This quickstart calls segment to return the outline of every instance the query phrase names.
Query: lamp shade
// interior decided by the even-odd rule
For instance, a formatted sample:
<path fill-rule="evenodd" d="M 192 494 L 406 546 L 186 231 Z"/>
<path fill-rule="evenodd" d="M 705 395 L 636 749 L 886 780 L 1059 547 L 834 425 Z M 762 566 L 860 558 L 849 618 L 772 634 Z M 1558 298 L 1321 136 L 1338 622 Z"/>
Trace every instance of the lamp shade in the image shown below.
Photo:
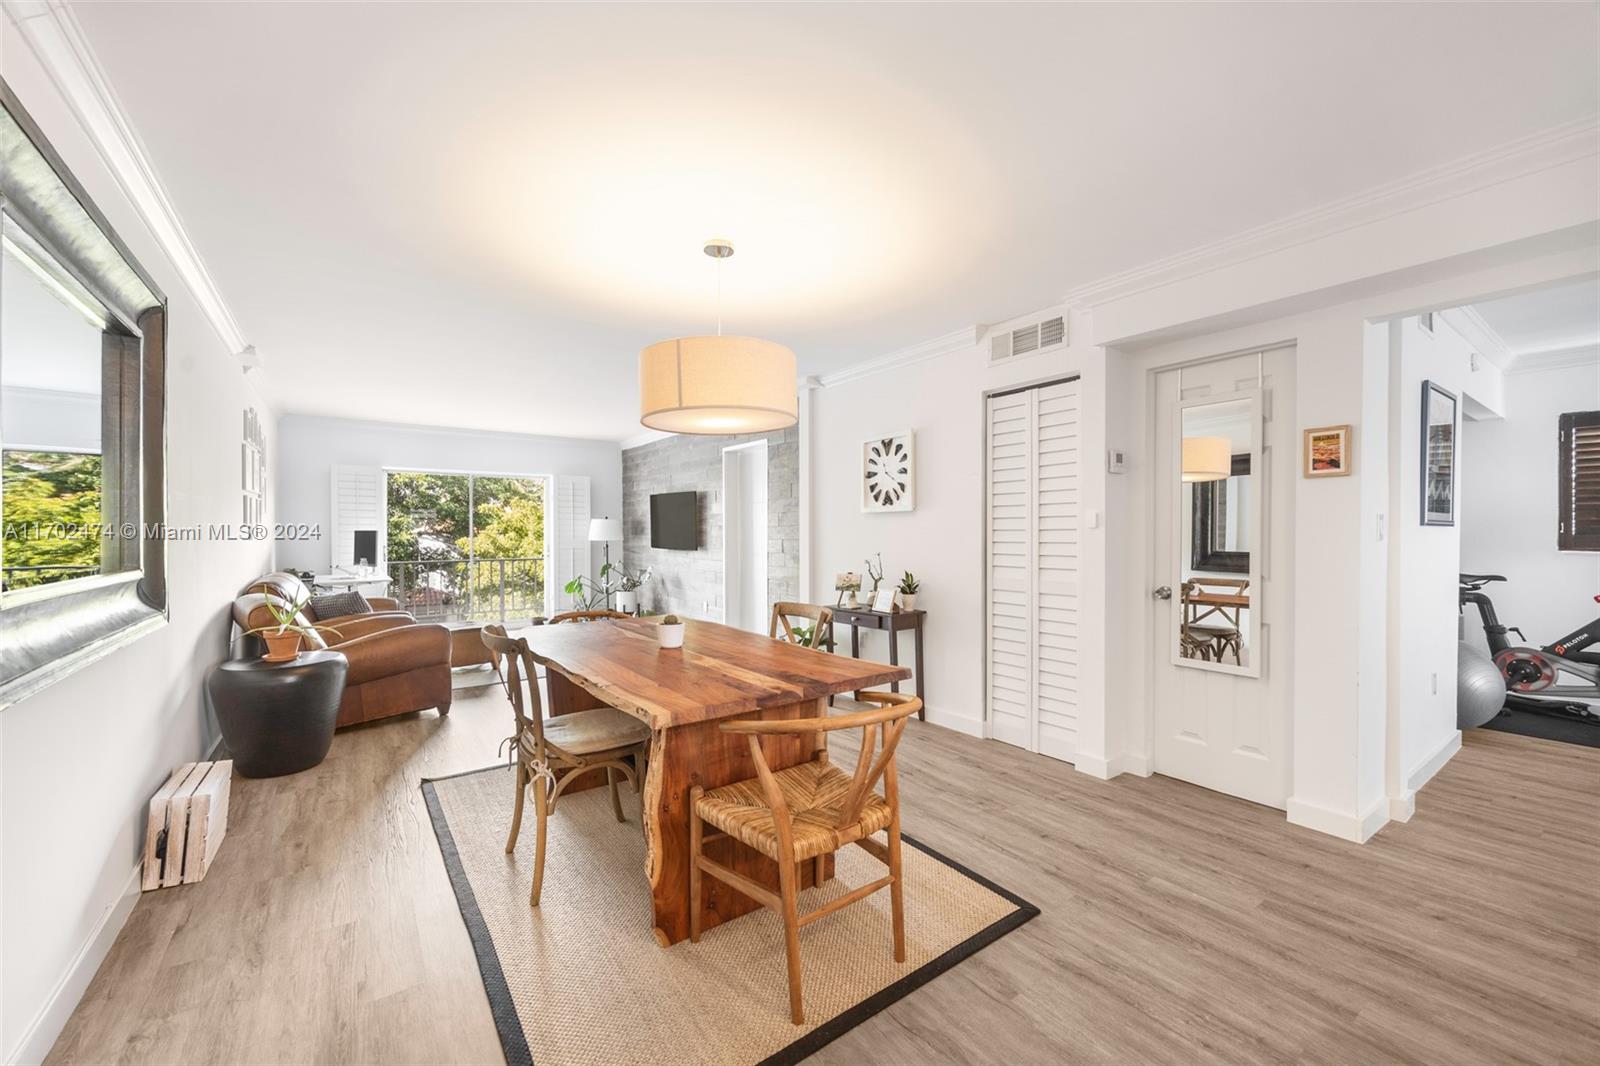
<path fill-rule="evenodd" d="M 589 542 L 612 542 L 624 540 L 621 520 L 608 518 L 592 518 L 589 525 L 588 538 Z"/>
<path fill-rule="evenodd" d="M 1182 481 L 1187 483 L 1213 481 L 1228 478 L 1231 473 L 1231 443 L 1228 437 L 1185 437 L 1182 442 Z"/>
<path fill-rule="evenodd" d="M 770 431 L 796 425 L 798 415 L 796 361 L 793 351 L 783 345 L 753 337 L 731 336 L 682 337 L 653 344 L 641 350 L 639 365 L 642 425 L 652 429 L 684 434 L 733 434 Z"/>

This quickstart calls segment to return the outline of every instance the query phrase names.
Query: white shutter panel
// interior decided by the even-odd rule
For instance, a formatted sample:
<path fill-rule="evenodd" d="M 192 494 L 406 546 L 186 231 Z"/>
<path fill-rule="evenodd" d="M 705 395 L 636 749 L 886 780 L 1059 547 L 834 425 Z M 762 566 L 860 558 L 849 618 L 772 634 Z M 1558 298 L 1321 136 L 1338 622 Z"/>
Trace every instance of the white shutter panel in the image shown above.
<path fill-rule="evenodd" d="M 350 566 L 354 564 L 354 531 L 359 530 L 375 530 L 377 534 L 377 558 L 368 561 L 376 566 L 387 562 L 386 545 L 386 475 L 382 468 L 353 465 L 332 465 L 331 470 L 330 544 L 330 561 L 333 566 Z"/>
<path fill-rule="evenodd" d="M 1079 670 L 1078 639 L 1079 611 L 1079 383 L 1075 380 L 1035 390 L 1035 463 L 1032 482 L 1035 490 L 1034 603 L 1036 723 L 1033 750 L 1062 759 L 1074 758 L 1077 745 Z"/>
<path fill-rule="evenodd" d="M 1030 392 L 991 397 L 988 406 L 988 494 L 988 697 L 991 737 L 1031 749 L 1031 590 L 1029 553 L 1032 534 Z"/>
<path fill-rule="evenodd" d="M 596 580 L 597 575 L 590 573 L 590 546 L 587 538 L 590 518 L 590 478 L 586 476 L 558 476 L 552 479 L 552 495 L 554 506 L 549 509 L 549 531 L 546 539 L 550 561 L 546 568 L 551 577 L 549 586 L 551 598 L 549 609 L 553 611 L 570 609 L 570 599 L 563 590 L 567 582 L 581 574 Z"/>
<path fill-rule="evenodd" d="M 988 399 L 988 700 L 990 736 L 1055 758 L 1072 759 L 1076 752 L 1079 678 L 1079 384 L 1071 380 Z"/>

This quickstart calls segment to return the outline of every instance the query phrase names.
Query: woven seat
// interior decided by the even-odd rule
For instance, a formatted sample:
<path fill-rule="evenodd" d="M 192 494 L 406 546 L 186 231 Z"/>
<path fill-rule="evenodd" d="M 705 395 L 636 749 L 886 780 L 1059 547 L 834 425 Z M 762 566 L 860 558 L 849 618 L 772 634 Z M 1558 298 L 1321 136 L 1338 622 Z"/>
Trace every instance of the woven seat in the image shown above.
<path fill-rule="evenodd" d="M 831 764 L 810 761 L 773 774 L 789 810 L 795 859 L 805 859 L 833 852 L 850 843 L 888 827 L 893 812 L 881 795 L 869 793 L 856 822 L 840 829 L 842 810 L 852 786 L 852 778 Z M 697 815 L 741 842 L 777 861 L 781 854 L 778 828 L 760 779 L 750 779 L 703 793 L 696 806 Z"/>
<path fill-rule="evenodd" d="M 780 914 L 783 918 L 791 1018 L 796 1025 L 803 1024 L 799 928 L 889 887 L 894 957 L 898 963 L 906 960 L 897 777 L 894 754 L 907 722 L 922 706 L 920 699 L 898 693 L 860 692 L 859 698 L 880 708 L 838 716 L 765 720 L 737 720 L 721 724 L 721 732 L 745 735 L 758 777 L 705 791 L 699 784 L 690 788 L 690 940 L 700 940 L 703 909 L 702 875 L 708 875 Z M 826 856 L 851 843 L 865 850 L 888 866 L 888 875 L 840 895 L 802 916 L 797 908 L 802 865 L 811 861 L 815 885 L 824 882 Z M 859 727 L 863 734 L 853 777 L 830 766 L 825 746 L 818 746 L 811 761 L 773 772 L 760 742 L 764 736 L 807 735 L 817 745 L 829 731 Z M 731 839 L 776 861 L 778 893 L 704 853 L 705 843 Z M 885 785 L 882 796 L 872 791 L 880 778 Z M 873 836 L 886 829 L 886 843 Z M 720 832 L 705 835 L 707 823 Z"/>

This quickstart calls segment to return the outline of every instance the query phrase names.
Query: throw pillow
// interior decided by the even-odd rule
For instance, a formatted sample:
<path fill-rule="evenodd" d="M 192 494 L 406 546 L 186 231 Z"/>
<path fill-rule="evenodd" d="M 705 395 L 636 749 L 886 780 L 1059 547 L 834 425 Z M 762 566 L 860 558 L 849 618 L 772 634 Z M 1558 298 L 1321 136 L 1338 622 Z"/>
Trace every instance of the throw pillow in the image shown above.
<path fill-rule="evenodd" d="M 343 592 L 333 593 L 312 597 L 310 604 L 311 611 L 317 620 L 330 619 L 359 614 L 373 613 L 373 608 L 359 591 L 349 590 Z"/>

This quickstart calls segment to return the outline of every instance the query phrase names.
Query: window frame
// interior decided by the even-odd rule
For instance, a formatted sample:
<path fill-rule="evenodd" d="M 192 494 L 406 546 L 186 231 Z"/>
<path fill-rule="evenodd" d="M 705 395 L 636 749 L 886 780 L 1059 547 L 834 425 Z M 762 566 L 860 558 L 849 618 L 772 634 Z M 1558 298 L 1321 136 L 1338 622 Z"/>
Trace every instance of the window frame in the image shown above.
<path fill-rule="evenodd" d="M 1574 481 L 1576 429 L 1600 428 L 1600 411 L 1564 412 L 1558 419 L 1558 497 L 1557 549 L 1563 552 L 1600 552 L 1600 521 L 1595 522 L 1595 529 L 1577 530 L 1573 511 L 1577 486 Z M 1600 471 L 1594 477 L 1600 482 Z"/>
<path fill-rule="evenodd" d="M 135 522 L 135 537 L 116 548 L 131 555 L 118 571 L 0 594 L 0 708 L 12 705 L 165 624 L 169 616 L 164 528 L 166 519 L 166 356 L 167 300 L 118 236 L 7 85 L 0 78 L 0 208 L 24 235 L 99 303 L 113 320 L 102 334 L 123 353 L 115 395 L 102 393 L 102 418 L 111 402 L 119 406 L 119 493 L 127 504 L 119 508 L 118 522 Z"/>

